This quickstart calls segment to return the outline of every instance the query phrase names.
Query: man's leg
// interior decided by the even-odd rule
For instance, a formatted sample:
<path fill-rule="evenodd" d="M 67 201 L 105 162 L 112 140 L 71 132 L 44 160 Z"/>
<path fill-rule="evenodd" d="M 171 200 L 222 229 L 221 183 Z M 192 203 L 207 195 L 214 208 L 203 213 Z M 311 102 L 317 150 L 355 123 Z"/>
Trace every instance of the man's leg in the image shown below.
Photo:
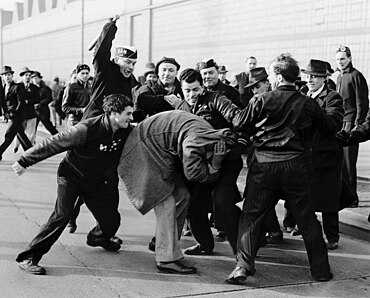
<path fill-rule="evenodd" d="M 156 232 L 155 253 L 155 257 L 158 271 L 164 273 L 189 274 L 193 274 L 197 272 L 196 267 L 185 265 L 182 260 L 183 256 L 179 244 L 179 228 L 181 225 L 183 215 L 177 218 L 177 211 L 182 214 L 185 212 L 176 209 L 176 199 L 174 195 L 176 192 L 175 190 L 168 198 L 157 205 L 154 209 L 156 217 Z M 184 210 L 187 208 L 180 208 Z M 186 204 L 180 204 L 183 206 Z"/>
<path fill-rule="evenodd" d="M 214 208 L 214 216 L 215 228 L 223 228 L 234 253 L 236 255 L 238 235 L 240 209 L 235 205 L 238 200 L 236 198 L 240 198 L 240 194 L 235 192 L 239 190 L 237 189 L 236 185 L 238 177 L 243 166 L 243 162 L 240 155 L 235 156 L 231 155 L 233 152 L 232 150 L 223 163 L 221 168 L 220 177 L 212 193 L 212 197 Z"/>
<path fill-rule="evenodd" d="M 190 200 L 190 194 L 185 184 L 185 182 L 183 178 L 179 175 L 176 177 L 175 184 L 175 188 L 173 192 L 176 204 L 176 212 L 178 239 L 180 240 L 186 217 L 187 217 L 188 212 L 188 208 Z"/>
<path fill-rule="evenodd" d="M 87 236 L 87 244 L 91 246 L 102 246 L 105 250 L 115 251 L 119 249 L 120 245 L 111 241 L 110 240 L 116 233 L 120 225 L 120 215 L 117 209 L 116 203 L 104 181 L 99 182 L 86 183 L 80 184 L 81 192 L 80 196 L 84 200 L 87 207 L 92 213 L 99 225 L 92 229 Z"/>
<path fill-rule="evenodd" d="M 42 225 L 36 237 L 31 242 L 25 251 L 24 251 L 17 256 L 16 260 L 20 265 L 20 267 L 30 273 L 37 274 L 44 274 L 45 270 L 43 268 L 43 273 L 32 272 L 34 267 L 27 265 L 37 265 L 42 256 L 48 252 L 53 244 L 55 243 L 63 231 L 67 224 L 73 209 L 73 206 L 78 194 L 76 185 L 72 181 L 72 180 L 64 176 L 58 176 L 58 183 L 57 198 L 54 210 L 46 224 Z M 26 261 L 32 259 L 32 263 L 21 267 L 22 261 Z"/>
<path fill-rule="evenodd" d="M 322 216 L 323 228 L 325 234 L 328 241 L 328 249 L 335 249 L 338 247 L 339 237 L 339 216 L 338 212 L 322 212 Z"/>
<path fill-rule="evenodd" d="M 209 225 L 208 214 L 211 208 L 211 191 L 215 184 L 207 184 L 195 182 L 189 182 L 189 188 L 191 196 L 190 200 L 188 213 L 188 217 L 190 224 L 191 230 L 195 239 L 199 243 L 186 249 L 183 253 L 190 255 L 209 254 L 213 251 L 214 247 L 214 242 L 213 235 L 211 229 Z"/>
<path fill-rule="evenodd" d="M 14 139 L 17 134 L 17 133 L 20 129 L 24 130 L 23 129 L 22 123 L 23 121 L 19 119 L 10 119 L 8 123 L 8 127 L 5 133 L 3 142 L 0 146 L 0 158 L 2 155 L 9 146 Z"/>
<path fill-rule="evenodd" d="M 39 118 L 40 120 L 44 126 L 50 133 L 50 134 L 54 135 L 58 133 L 58 131 L 53 125 L 50 120 L 50 114 L 48 113 L 49 114 L 42 115 L 41 114 Z"/>
<path fill-rule="evenodd" d="M 328 258 L 327 249 L 323 238 L 321 226 L 315 215 L 310 198 L 310 181 L 305 161 L 300 158 L 296 158 L 285 163 L 286 172 L 287 174 L 282 177 L 282 185 L 284 192 L 285 198 L 301 233 L 305 244 L 313 278 L 320 281 L 325 281 L 332 278 Z"/>

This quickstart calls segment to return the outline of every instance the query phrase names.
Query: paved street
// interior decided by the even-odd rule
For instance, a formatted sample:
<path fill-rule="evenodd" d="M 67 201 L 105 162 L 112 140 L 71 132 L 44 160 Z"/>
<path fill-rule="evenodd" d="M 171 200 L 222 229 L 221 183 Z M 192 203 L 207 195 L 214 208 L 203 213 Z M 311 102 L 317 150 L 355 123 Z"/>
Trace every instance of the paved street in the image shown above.
<path fill-rule="evenodd" d="M 76 234 L 68 234 L 66 230 L 51 250 L 40 262 L 47 270 L 47 276 L 30 276 L 18 268 L 14 260 L 16 256 L 29 242 L 51 213 L 55 202 L 57 166 L 63 155 L 53 157 L 32 167 L 23 176 L 18 177 L 11 171 L 10 166 L 21 153 L 13 154 L 9 147 L 0 163 L 0 230 L 0 297 L 184 297 L 200 296 L 205 297 L 290 297 L 295 296 L 318 297 L 370 297 L 370 251 L 368 242 L 355 240 L 350 237 L 342 235 L 339 249 L 329 254 L 334 279 L 326 283 L 316 283 L 311 278 L 302 238 L 284 234 L 284 241 L 279 244 L 271 244 L 260 250 L 257 260 L 257 272 L 255 276 L 247 279 L 246 285 L 241 286 L 227 285 L 223 280 L 234 267 L 234 259 L 227 243 L 216 243 L 215 255 L 202 257 L 186 257 L 189 261 L 194 262 L 199 270 L 199 274 L 192 276 L 157 274 L 155 267 L 154 254 L 146 248 L 154 232 L 155 218 L 152 212 L 145 216 L 136 211 L 121 190 L 120 212 L 123 219 L 118 234 L 125 241 L 119 253 L 110 253 L 98 248 L 92 248 L 85 245 L 86 235 L 96 222 L 84 206 L 77 222 L 78 226 Z M 184 237 L 181 243 L 183 248 L 192 245 L 195 241 L 190 237 Z M 4 135 L 5 125 L 0 123 L 0 135 Z"/>

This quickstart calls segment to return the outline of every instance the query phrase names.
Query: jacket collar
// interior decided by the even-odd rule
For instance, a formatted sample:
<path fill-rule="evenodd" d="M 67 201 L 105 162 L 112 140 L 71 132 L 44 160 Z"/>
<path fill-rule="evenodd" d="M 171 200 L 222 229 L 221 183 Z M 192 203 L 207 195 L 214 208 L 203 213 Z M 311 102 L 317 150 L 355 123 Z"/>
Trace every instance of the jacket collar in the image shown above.
<path fill-rule="evenodd" d="M 349 73 L 353 71 L 354 69 L 352 62 L 350 62 L 347 67 L 343 70 L 342 69 L 341 73 Z"/>
<path fill-rule="evenodd" d="M 283 86 L 279 86 L 275 89 L 277 90 L 290 91 L 297 91 L 294 85 L 281 85 Z"/>

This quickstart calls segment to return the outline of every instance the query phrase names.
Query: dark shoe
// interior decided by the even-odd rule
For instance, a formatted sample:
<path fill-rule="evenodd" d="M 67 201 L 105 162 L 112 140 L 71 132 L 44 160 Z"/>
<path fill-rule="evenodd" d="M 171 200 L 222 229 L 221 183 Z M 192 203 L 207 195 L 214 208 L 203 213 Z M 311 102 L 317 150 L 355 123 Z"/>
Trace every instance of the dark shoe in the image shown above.
<path fill-rule="evenodd" d="M 95 242 L 91 240 L 88 239 L 86 243 L 88 243 L 86 244 L 93 247 L 97 247 L 99 246 L 108 251 L 116 252 L 117 251 L 121 248 L 121 245 L 117 243 L 110 240 L 108 241 L 103 241 Z"/>
<path fill-rule="evenodd" d="M 297 236 L 301 235 L 301 233 L 298 228 L 294 228 L 292 232 L 291 231 L 291 236 Z"/>
<path fill-rule="evenodd" d="M 249 275 L 247 270 L 245 268 L 237 266 L 226 279 L 226 282 L 233 284 L 241 284 L 245 282 L 247 278 L 248 274 Z"/>
<path fill-rule="evenodd" d="M 218 232 L 217 230 L 217 233 L 215 237 L 215 240 L 219 242 L 223 242 L 226 241 L 226 235 L 224 231 L 219 230 Z"/>
<path fill-rule="evenodd" d="M 333 278 L 333 274 L 330 272 L 328 275 L 324 276 L 316 276 L 312 275 L 312 278 L 316 281 L 321 282 L 325 282 L 329 281 Z"/>
<path fill-rule="evenodd" d="M 359 205 L 359 201 L 357 200 L 355 201 L 346 208 L 357 208 Z"/>
<path fill-rule="evenodd" d="M 45 275 L 46 271 L 45 268 L 38 265 L 38 261 L 36 261 L 33 259 L 28 259 L 18 262 L 19 269 L 20 268 L 30 274 L 39 275 Z"/>
<path fill-rule="evenodd" d="M 283 238 L 283 233 L 280 231 L 276 232 L 269 232 L 266 234 L 266 238 L 272 240 L 282 240 Z"/>
<path fill-rule="evenodd" d="M 287 233 L 291 233 L 294 229 L 294 227 L 284 227 L 284 229 Z"/>
<path fill-rule="evenodd" d="M 114 236 L 110 239 L 113 243 L 114 242 L 121 245 L 122 243 L 123 245 L 123 240 L 120 238 L 116 236 Z"/>
<path fill-rule="evenodd" d="M 186 248 L 183 252 L 184 254 L 189 255 L 208 255 L 212 254 L 212 251 L 206 251 L 205 248 L 204 250 L 200 244 L 196 244 L 196 245 Z"/>
<path fill-rule="evenodd" d="M 338 248 L 338 242 L 330 242 L 330 240 L 327 244 L 327 248 L 330 250 L 334 250 Z"/>
<path fill-rule="evenodd" d="M 149 250 L 155 252 L 155 245 L 156 239 L 154 236 L 149 243 L 148 248 Z"/>
<path fill-rule="evenodd" d="M 76 223 L 74 221 L 70 221 L 67 226 L 67 227 L 69 233 L 74 233 L 76 231 L 77 227 Z"/>
<path fill-rule="evenodd" d="M 13 153 L 17 153 L 18 151 L 18 147 L 16 147 L 13 149 Z"/>
<path fill-rule="evenodd" d="M 197 273 L 197 269 L 195 267 L 191 266 L 187 266 L 180 261 L 182 260 L 176 260 L 178 261 L 170 262 L 157 262 L 157 268 L 158 272 L 164 273 L 179 274 L 193 274 Z"/>

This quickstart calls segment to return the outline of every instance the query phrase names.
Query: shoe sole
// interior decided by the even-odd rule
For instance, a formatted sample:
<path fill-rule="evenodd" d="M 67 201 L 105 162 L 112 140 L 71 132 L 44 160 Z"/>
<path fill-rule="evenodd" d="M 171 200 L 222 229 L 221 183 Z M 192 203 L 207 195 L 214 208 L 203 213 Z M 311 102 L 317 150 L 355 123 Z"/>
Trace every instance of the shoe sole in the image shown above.
<path fill-rule="evenodd" d="M 226 279 L 226 283 L 227 282 L 231 284 L 236 284 L 234 285 L 242 284 L 246 281 L 247 277 L 245 276 L 238 276 L 240 277 L 235 277 Z"/>
<path fill-rule="evenodd" d="M 30 271 L 24 267 L 22 265 L 18 264 L 18 267 L 24 271 L 30 274 L 35 275 L 44 275 L 46 274 L 46 270 L 45 269 L 42 271 L 37 271 L 39 272 L 34 271 Z"/>
<path fill-rule="evenodd" d="M 173 274 L 179 274 L 183 275 L 196 274 L 197 272 L 197 270 L 196 269 L 191 271 L 185 272 L 180 272 L 176 270 L 171 268 L 167 268 L 159 267 L 157 265 L 157 271 L 158 273 Z"/>

